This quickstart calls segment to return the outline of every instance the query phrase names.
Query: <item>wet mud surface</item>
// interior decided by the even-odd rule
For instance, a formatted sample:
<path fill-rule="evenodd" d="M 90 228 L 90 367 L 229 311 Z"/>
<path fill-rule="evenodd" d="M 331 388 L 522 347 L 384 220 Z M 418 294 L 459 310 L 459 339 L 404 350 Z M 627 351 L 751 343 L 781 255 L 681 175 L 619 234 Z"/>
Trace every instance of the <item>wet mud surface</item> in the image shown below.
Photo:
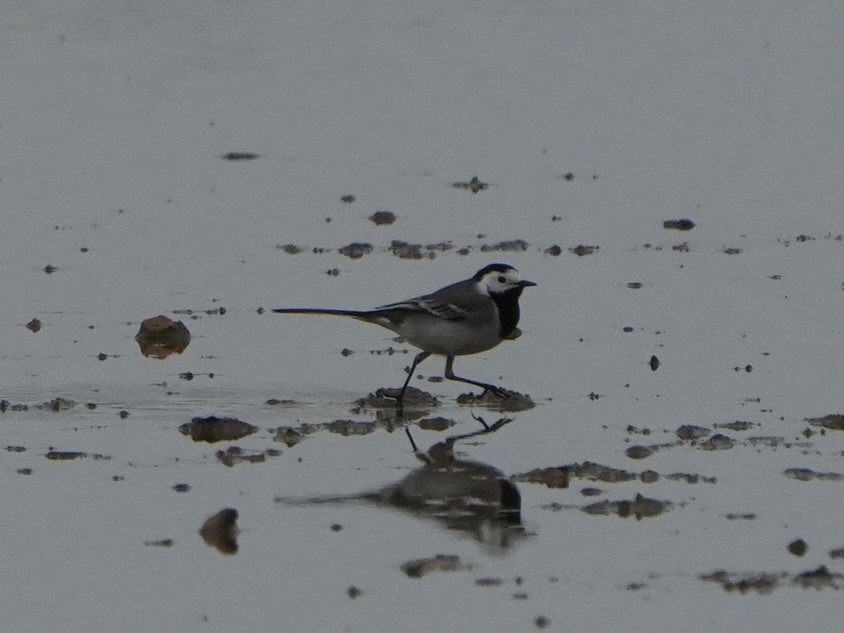
<path fill-rule="evenodd" d="M 557 307 L 553 288 L 534 310 L 526 296 L 522 331 L 488 355 L 505 363 L 474 362 L 470 374 L 502 384 L 501 393 L 471 391 L 444 379 L 437 360 L 420 367 L 398 410 L 397 397 L 413 352 L 399 339 L 381 337 L 376 345 L 361 344 L 362 330 L 276 320 L 264 307 L 177 303 L 167 315 L 92 326 L 93 316 L 58 312 L 21 321 L 14 331 L 20 349 L 70 328 L 57 353 L 67 386 L 37 391 L 25 383 L 0 394 L 7 479 L 41 483 L 71 497 L 84 495 L 92 477 L 108 499 L 144 489 L 142 508 L 158 517 L 150 524 L 136 519 L 122 529 L 123 547 L 178 561 L 213 556 L 235 561 L 271 551 L 284 558 L 304 547 L 316 552 L 331 542 L 345 553 L 326 564 L 342 582 L 334 599 L 358 604 L 377 599 L 397 579 L 470 588 L 513 604 L 535 605 L 533 628 L 548 628 L 559 617 L 548 597 L 578 587 L 594 587 L 646 600 L 677 592 L 696 600 L 715 587 L 721 595 L 749 600 L 774 593 L 838 594 L 844 588 L 839 500 L 844 480 L 842 414 L 807 405 L 789 412 L 765 382 L 783 367 L 771 364 L 770 339 L 761 336 L 756 348 L 722 349 L 699 382 L 732 402 L 710 412 L 707 398 L 686 377 L 680 348 L 693 354 L 698 341 L 678 333 L 677 323 L 648 322 L 647 300 L 608 328 L 589 329 L 587 316 L 572 332 L 540 314 Z M 337 257 L 364 262 L 369 258 L 421 261 L 481 253 L 527 253 L 526 270 L 590 260 L 615 265 L 603 247 L 565 246 L 548 258 L 549 245 L 515 238 L 468 245 L 354 242 L 341 246 L 272 248 L 274 257 L 313 258 L 316 271 L 337 263 Z M 700 248 L 669 243 L 630 246 L 629 253 L 646 258 L 685 257 Z M 660 280 L 622 272 L 615 287 L 619 296 L 645 296 Z M 34 348 L 2 359 L 8 367 L 24 362 L 45 375 L 54 359 Z M 387 559 L 376 576 L 342 560 L 368 548 Z M 412 539 L 386 550 L 366 539 L 366 533 L 389 533 L 398 523 Z M 618 349 L 636 340 L 623 356 L 609 354 L 596 361 L 578 350 L 598 350 L 609 337 Z M 620 544 L 613 556 L 628 562 L 596 575 L 587 567 L 607 565 L 605 542 Z M 403 217 L 380 212 L 358 220 L 380 230 Z M 301 337 L 303 347 L 287 345 L 287 356 L 269 352 L 278 336 Z M 813 243 L 840 244 L 836 238 L 782 242 L 769 246 L 775 252 Z M 275 549 L 280 523 L 296 532 Z M 784 283 L 770 269 L 754 283 Z M 655 551 L 655 562 L 638 562 L 639 550 Z M 726 257 L 720 246 L 709 247 L 709 257 Z M 598 361 L 613 378 L 591 369 Z M 243 376 L 252 376 L 260 386 L 244 385 Z M 690 231 L 685 221 L 670 231 Z M 732 341 L 749 336 L 742 327 Z M 124 367 L 136 377 L 121 380 Z"/>
<path fill-rule="evenodd" d="M 236 390 L 219 395 L 214 388 L 230 370 L 217 367 L 214 341 L 204 337 L 202 355 L 190 355 L 197 342 L 179 316 L 190 319 L 192 331 L 203 331 L 203 320 L 222 319 L 237 331 L 237 320 L 247 313 L 271 319 L 264 309 L 173 308 L 173 319 L 164 315 L 139 320 L 134 354 L 148 367 L 166 369 L 142 399 L 109 394 L 94 384 L 78 392 L 27 400 L 26 395 L 0 394 L 0 414 L 10 430 L 5 452 L 12 476 L 39 479 L 47 462 L 64 469 L 109 466 L 112 485 L 127 486 L 144 460 L 175 471 L 183 460 L 223 469 L 236 479 L 243 472 L 264 472 L 318 458 L 329 436 L 349 444 L 341 450 L 354 454 L 362 441 L 390 447 L 391 461 L 404 461 L 398 473 L 387 467 L 379 478 L 390 480 L 378 486 L 302 494 L 295 488 L 269 496 L 284 513 L 331 508 L 331 531 L 343 539 L 346 508 L 366 508 L 387 526 L 396 513 L 478 545 L 488 555 L 507 555 L 552 537 L 563 518 L 650 526 L 687 513 L 716 511 L 706 522 L 755 526 L 765 521 L 766 510 L 749 499 L 719 505 L 717 497 L 735 485 L 735 475 L 772 455 L 784 466 L 769 472 L 765 487 L 786 488 L 792 483 L 810 488 L 844 485 L 842 416 L 838 413 L 777 418 L 759 398 L 745 397 L 738 407 L 748 407 L 748 419 L 708 419 L 680 414 L 682 421 L 672 425 L 672 417 L 595 426 L 603 448 L 596 454 L 566 446 L 566 429 L 550 432 L 548 424 L 557 416 L 569 426 L 561 396 L 546 391 L 537 399 L 518 391 L 460 393 L 432 367 L 415 378 L 429 384 L 408 388 L 402 409 L 397 409 L 398 386 L 382 386 L 358 397 L 325 398 L 319 378 L 312 379 L 309 396 L 290 391 L 277 395 L 247 393 L 245 403 Z M 749 596 L 784 591 L 838 591 L 842 589 L 840 534 L 832 532 L 789 540 L 780 549 L 805 564 L 800 570 L 762 558 L 731 569 L 698 563 L 682 570 L 685 577 L 720 586 L 725 593 Z M 517 576 L 486 574 L 482 558 L 466 551 L 393 561 L 396 571 L 409 578 L 467 575 L 475 586 L 508 591 L 512 600 L 521 601 L 562 581 L 556 577 L 530 580 L 531 568 L 517 566 Z M 482 252 L 530 252 L 543 257 L 550 247 L 516 239 L 456 247 L 449 243 L 423 245 L 393 240 L 387 247 L 357 241 L 336 249 L 340 256 L 353 259 L 394 256 L 417 259 Z M 196 537 L 224 557 L 242 555 L 240 512 L 232 506 L 196 519 Z M 163 417 L 157 431 L 172 457 L 157 456 L 154 448 L 139 460 L 125 455 L 118 444 L 97 440 L 95 435 L 142 426 Z M 675 371 L 669 335 L 658 327 L 619 327 L 623 335 L 644 334 L 656 341 L 656 353 L 642 356 L 638 367 L 655 375 Z M 315 353 L 360 367 L 407 355 L 401 339 L 384 348 L 354 349 L 353 343 Z M 502 467 L 514 432 L 538 446 L 554 438 L 560 458 L 522 456 L 519 466 Z M 637 581 L 638 572 L 629 571 L 625 590 L 643 594 L 667 582 L 667 570 L 641 570 L 649 579 Z M 184 536 L 140 537 L 138 543 L 178 554 L 184 546 Z M 43 337 L 71 314 L 56 313 L 43 322 L 33 318 L 20 330 Z M 720 371 L 723 376 L 751 376 L 763 354 L 750 363 L 724 361 Z M 334 248 L 285 245 L 277 250 L 286 255 L 329 257 Z M 204 488 L 202 478 L 180 477 L 168 490 L 192 497 Z M 578 245 L 553 255 L 602 257 L 602 249 Z M 28 424 L 46 422 L 55 430 L 47 444 L 27 430 Z M 401 221 L 394 213 L 379 211 L 365 219 L 379 227 Z M 618 395 L 595 388 L 584 398 L 596 407 Z M 347 586 L 346 598 L 364 600 L 370 592 L 366 582 Z M 689 231 L 696 226 L 691 220 L 665 221 L 665 230 Z M 677 244 L 665 249 L 648 244 L 631 249 L 643 253 L 677 253 Z M 120 362 L 126 352 L 91 354 L 97 361 Z M 346 468 L 379 469 L 376 462 L 353 458 Z M 650 284 L 626 282 L 623 290 L 646 291 Z M 836 467 L 807 465 L 818 458 Z M 184 357 L 177 371 L 164 365 Z M 329 458 L 321 468 L 326 473 L 334 469 Z M 287 324 L 277 321 L 272 328 L 283 331 Z M 394 382 L 400 384 L 404 373 L 397 370 Z M 401 458 L 413 454 L 415 467 Z M 501 416 L 490 423 L 483 416 Z M 408 436 L 396 446 L 398 434 Z"/>
<path fill-rule="evenodd" d="M 325 5 L 319 13 L 302 3 L 248 2 L 234 14 L 194 3 L 11 3 L 0 22 L 5 76 L 22 79 L 2 92 L 0 372 L 0 631 L 534 631 L 838 631 L 844 577 L 844 404 L 841 397 L 844 270 L 840 147 L 835 142 L 839 85 L 829 80 L 842 65 L 838 6 L 812 1 L 789 12 L 687 3 L 490 3 Z M 400 410 L 396 402 L 417 350 L 388 332 L 355 320 L 280 318 L 271 309 L 290 305 L 362 310 L 430 292 L 496 261 L 510 263 L 539 285 L 521 298 L 518 330 L 495 349 L 456 360 L 456 374 L 499 388 L 497 394 L 444 378 L 443 358 L 417 366 Z"/>

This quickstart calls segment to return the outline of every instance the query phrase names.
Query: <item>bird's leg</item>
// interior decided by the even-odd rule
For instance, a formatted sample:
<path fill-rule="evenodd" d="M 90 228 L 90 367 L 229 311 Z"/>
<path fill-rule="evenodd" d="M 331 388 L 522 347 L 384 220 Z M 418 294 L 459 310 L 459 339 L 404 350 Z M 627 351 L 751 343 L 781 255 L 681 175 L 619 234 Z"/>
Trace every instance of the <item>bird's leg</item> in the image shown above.
<path fill-rule="evenodd" d="M 409 383 L 413 376 L 416 368 L 420 363 L 430 356 L 430 352 L 423 351 L 416 355 L 408 372 L 408 375 L 402 387 L 397 400 L 397 408 L 399 413 L 401 413 L 403 409 L 403 399 Z"/>
<path fill-rule="evenodd" d="M 453 369 L 454 355 L 447 355 L 445 370 L 444 374 L 447 379 L 458 381 L 473 385 L 484 389 L 484 392 L 488 391 L 499 397 L 505 399 L 510 397 L 505 390 L 499 387 L 489 384 L 458 376 L 454 374 Z"/>
<path fill-rule="evenodd" d="M 499 419 L 491 425 L 486 422 L 482 416 L 479 416 L 472 413 L 472 418 L 474 419 L 483 425 L 484 429 L 481 433 L 490 433 L 495 431 L 501 427 L 511 422 L 516 418 L 512 418 L 504 417 Z"/>

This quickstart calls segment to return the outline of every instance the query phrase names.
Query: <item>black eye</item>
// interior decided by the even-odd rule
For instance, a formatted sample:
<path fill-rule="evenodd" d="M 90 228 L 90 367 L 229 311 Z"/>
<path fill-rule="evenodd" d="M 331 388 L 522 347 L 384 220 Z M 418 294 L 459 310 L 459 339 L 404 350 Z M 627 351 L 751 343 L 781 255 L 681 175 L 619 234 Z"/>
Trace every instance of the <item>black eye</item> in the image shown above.
<path fill-rule="evenodd" d="M 506 283 L 506 277 L 502 275 L 498 277 L 498 279 L 499 283 L 503 284 Z"/>

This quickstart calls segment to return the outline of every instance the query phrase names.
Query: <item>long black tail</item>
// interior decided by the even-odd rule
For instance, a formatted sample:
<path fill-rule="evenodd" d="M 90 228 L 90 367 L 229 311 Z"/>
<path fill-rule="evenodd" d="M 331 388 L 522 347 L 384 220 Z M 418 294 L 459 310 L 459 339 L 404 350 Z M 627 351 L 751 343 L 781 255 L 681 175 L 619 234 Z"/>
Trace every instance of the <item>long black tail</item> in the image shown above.
<path fill-rule="evenodd" d="M 306 314 L 325 315 L 344 316 L 366 320 L 371 319 L 372 313 L 365 311 L 359 311 L 336 309 L 308 308 L 277 308 L 272 310 L 274 313 L 291 314 Z"/>

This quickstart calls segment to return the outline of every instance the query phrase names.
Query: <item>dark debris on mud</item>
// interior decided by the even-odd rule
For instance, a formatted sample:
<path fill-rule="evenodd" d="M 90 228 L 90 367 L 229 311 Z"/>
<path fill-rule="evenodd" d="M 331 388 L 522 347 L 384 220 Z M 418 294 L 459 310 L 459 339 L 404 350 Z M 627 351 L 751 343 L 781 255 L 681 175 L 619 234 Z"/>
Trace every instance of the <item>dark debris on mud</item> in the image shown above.
<path fill-rule="evenodd" d="M 198 442 L 214 443 L 222 441 L 234 441 L 255 433 L 259 428 L 235 418 L 210 416 L 208 417 L 194 417 L 190 423 L 183 424 L 177 429 L 183 434 Z"/>
<path fill-rule="evenodd" d="M 818 481 L 844 481 L 844 474 L 836 472 L 820 472 L 807 468 L 789 468 L 784 471 L 785 476 L 794 480 L 807 482 L 815 480 Z"/>
<path fill-rule="evenodd" d="M 631 500 L 610 501 L 606 500 L 584 506 L 580 510 L 586 514 L 607 516 L 614 515 L 624 518 L 634 517 L 638 520 L 659 516 L 673 507 L 671 502 L 648 498 L 638 493 L 635 498 Z"/>
<path fill-rule="evenodd" d="M 831 414 L 820 418 L 807 418 L 806 421 L 812 426 L 819 427 L 828 430 L 844 431 L 844 415 L 840 414 Z"/>
<path fill-rule="evenodd" d="M 232 162 L 256 160 L 261 156 L 257 153 L 241 151 L 231 151 L 221 156 L 224 160 Z"/>
<path fill-rule="evenodd" d="M 674 473 L 663 475 L 652 470 L 646 470 L 639 473 L 587 461 L 567 465 L 534 469 L 524 473 L 515 475 L 511 478 L 516 482 L 535 483 L 544 485 L 550 488 L 567 488 L 572 480 L 576 479 L 614 484 L 635 481 L 639 481 L 643 483 L 654 483 L 664 478 L 670 481 L 676 481 L 691 484 L 706 483 L 713 484 L 717 482 L 716 478 L 690 473 Z"/>
<path fill-rule="evenodd" d="M 368 435 L 374 432 L 381 426 L 378 422 L 347 419 L 338 419 L 323 423 L 304 423 L 298 426 L 279 426 L 273 432 L 273 439 L 290 447 L 296 446 L 309 436 L 321 432 L 328 432 L 347 437 Z"/>
<path fill-rule="evenodd" d="M 421 578 L 432 573 L 439 572 L 453 572 L 473 569 L 470 564 L 462 563 L 458 555 L 450 555 L 440 554 L 433 557 L 413 560 L 405 562 L 401 565 L 401 569 L 409 578 Z"/>
<path fill-rule="evenodd" d="M 844 589 L 844 575 L 830 571 L 824 564 L 819 567 L 796 574 L 785 572 L 730 572 L 723 570 L 719 570 L 699 576 L 701 580 L 720 584 L 724 590 L 728 592 L 769 594 L 778 588 L 785 586 L 793 586 L 804 589 L 822 590 L 827 589 L 840 590 Z"/>
<path fill-rule="evenodd" d="M 173 354 L 180 354 L 188 347 L 191 337 L 188 328 L 180 321 L 174 321 L 163 314 L 145 319 L 141 324 L 140 328 L 135 337 L 141 352 L 145 356 L 159 359 L 163 359 Z"/>
<path fill-rule="evenodd" d="M 223 554 L 230 555 L 237 553 L 238 549 L 237 537 L 239 532 L 237 524 L 238 512 L 235 508 L 225 508 L 206 519 L 199 531 L 202 538 L 209 546 L 213 547 Z"/>
<path fill-rule="evenodd" d="M 386 210 L 379 210 L 370 215 L 368 219 L 376 225 L 376 226 L 391 225 L 396 221 L 397 217 L 394 212 Z"/>
<path fill-rule="evenodd" d="M 644 459 L 650 457 L 660 451 L 685 446 L 691 447 L 703 451 L 724 451 L 740 446 L 757 448 L 761 446 L 774 449 L 779 448 L 807 448 L 812 445 L 806 442 L 788 441 L 783 436 L 748 436 L 742 439 L 726 435 L 701 426 L 690 424 L 684 424 L 677 428 L 674 434 L 679 441 L 645 445 L 632 445 L 625 452 L 630 459 Z M 756 423 L 741 420 L 728 423 L 714 424 L 713 429 L 729 430 L 738 433 L 746 432 L 760 426 Z M 648 436 L 652 434 L 651 429 L 627 426 L 627 434 L 634 435 Z M 812 432 L 808 432 L 803 435 L 809 437 Z"/>
<path fill-rule="evenodd" d="M 344 419 L 339 419 L 324 423 L 304 423 L 298 426 L 280 426 L 273 431 L 273 439 L 290 447 L 296 446 L 309 436 L 321 432 L 330 432 L 346 437 L 368 435 L 381 428 L 385 428 L 389 431 L 394 430 L 399 420 L 398 416 L 391 417 L 380 415 L 375 421 Z M 441 417 L 430 417 L 417 420 L 417 424 L 421 429 L 436 431 L 443 431 L 457 424 L 454 420 Z M 412 412 L 400 421 L 409 422 L 415 418 Z"/>
<path fill-rule="evenodd" d="M 504 397 L 487 390 L 480 394 L 468 393 L 460 394 L 457 398 L 457 403 L 462 405 L 479 406 L 498 411 L 505 412 L 515 412 L 533 409 L 536 405 L 529 395 L 510 390 L 500 389 Z"/>
<path fill-rule="evenodd" d="M 473 176 L 469 181 L 458 181 L 451 184 L 452 188 L 467 190 L 474 194 L 487 190 L 491 186 L 487 183 L 480 180 L 477 176 Z"/>
<path fill-rule="evenodd" d="M 696 225 L 692 220 L 685 218 L 681 219 L 664 220 L 663 224 L 663 228 L 667 230 L 688 231 L 692 230 Z"/>
<path fill-rule="evenodd" d="M 243 463 L 250 464 L 258 464 L 265 463 L 271 457 L 276 457 L 281 455 L 281 451 L 272 448 L 263 450 L 248 451 L 238 446 L 231 446 L 224 450 L 220 450 L 216 452 L 216 457 L 219 462 L 228 467 Z"/>
<path fill-rule="evenodd" d="M 360 413 L 368 409 L 376 409 L 395 408 L 401 388 L 383 387 L 354 402 L 353 413 Z M 441 402 L 430 393 L 414 387 L 410 386 L 406 389 L 403 401 L 405 411 L 409 410 L 428 409 L 439 406 Z"/>
<path fill-rule="evenodd" d="M 339 253 L 351 259 L 359 259 L 366 255 L 370 254 L 373 250 L 372 244 L 355 242 L 356 243 L 351 243 L 338 249 Z"/>
<path fill-rule="evenodd" d="M 600 247 L 596 245 L 579 245 L 565 249 L 558 244 L 533 244 L 522 238 L 514 238 L 491 243 L 483 241 L 484 235 L 478 235 L 478 242 L 461 246 L 456 245 L 450 240 L 428 243 L 412 242 L 400 239 L 392 239 L 389 243 L 376 245 L 368 242 L 354 242 L 338 247 L 316 246 L 311 247 L 290 243 L 276 245 L 275 249 L 289 255 L 298 255 L 302 253 L 321 255 L 336 252 L 353 260 L 357 260 L 374 253 L 389 253 L 401 259 L 414 260 L 427 260 L 434 259 L 442 254 L 452 252 L 463 257 L 473 252 L 489 253 L 498 252 L 518 253 L 532 251 L 545 255 L 557 257 L 566 252 L 580 257 L 597 253 Z M 379 214 L 392 212 L 377 212 L 368 218 L 377 224 L 387 224 Z"/>

